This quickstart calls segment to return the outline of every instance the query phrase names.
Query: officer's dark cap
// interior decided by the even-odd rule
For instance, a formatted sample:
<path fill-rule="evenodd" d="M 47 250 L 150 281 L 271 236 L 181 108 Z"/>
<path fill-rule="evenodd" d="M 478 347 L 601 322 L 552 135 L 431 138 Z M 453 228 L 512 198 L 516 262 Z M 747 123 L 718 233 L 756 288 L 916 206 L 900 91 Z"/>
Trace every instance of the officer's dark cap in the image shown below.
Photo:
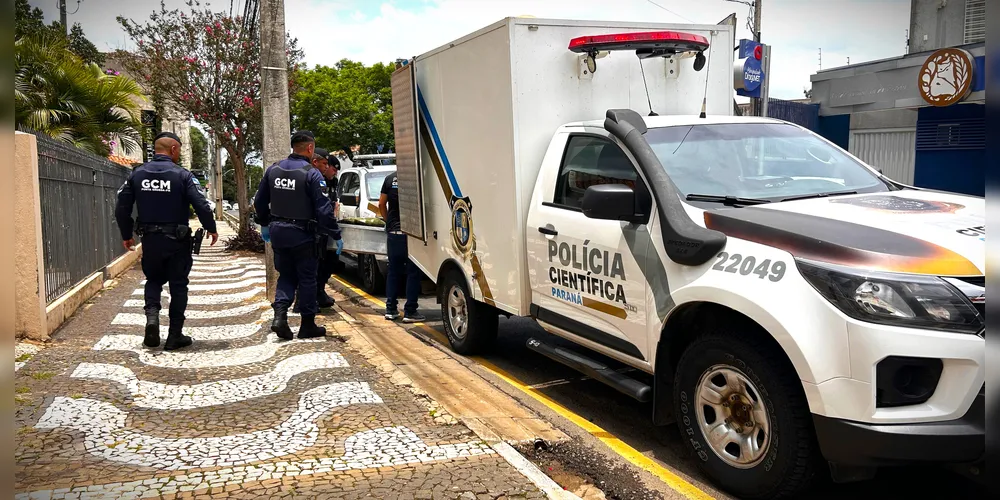
<path fill-rule="evenodd" d="M 331 154 L 327 156 L 327 158 L 328 164 L 334 167 L 335 168 L 340 169 L 341 165 L 339 159 L 336 155 Z"/>
<path fill-rule="evenodd" d="M 167 138 L 172 139 L 176 141 L 180 144 L 181 142 L 180 138 L 174 133 L 168 131 L 164 131 L 156 135 L 153 142 L 156 142 L 162 138 Z"/>
<path fill-rule="evenodd" d="M 314 151 L 314 155 L 313 159 L 326 159 L 328 155 L 328 151 L 322 148 L 316 147 Z"/>
<path fill-rule="evenodd" d="M 306 131 L 304 130 L 295 132 L 291 137 L 291 146 L 293 147 L 299 144 L 304 143 L 315 143 L 314 134 L 310 131 Z"/>

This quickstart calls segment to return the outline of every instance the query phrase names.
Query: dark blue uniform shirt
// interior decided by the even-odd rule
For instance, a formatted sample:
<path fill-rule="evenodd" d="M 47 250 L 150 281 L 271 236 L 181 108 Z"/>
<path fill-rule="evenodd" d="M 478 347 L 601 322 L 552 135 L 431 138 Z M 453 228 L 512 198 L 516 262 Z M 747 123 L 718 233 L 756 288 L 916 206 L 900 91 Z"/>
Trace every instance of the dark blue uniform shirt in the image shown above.
<path fill-rule="evenodd" d="M 269 225 L 271 244 L 276 248 L 290 248 L 314 242 L 314 234 L 307 231 L 299 224 L 294 224 L 282 221 L 271 221 L 271 170 L 277 168 L 288 170 L 304 169 L 312 164 L 306 157 L 293 153 L 287 158 L 268 168 L 263 176 L 254 201 L 255 212 L 260 223 Z M 319 225 L 318 229 L 337 241 L 341 238 L 340 229 L 334 216 L 332 204 L 322 191 L 326 186 L 325 180 L 318 170 L 310 168 L 306 173 L 306 185 L 304 193 L 312 204 L 313 218 Z"/>
<path fill-rule="evenodd" d="M 137 205 L 138 213 L 137 224 L 145 225 L 189 224 L 189 205 L 193 207 L 204 229 L 212 234 L 218 231 L 209 203 L 199 189 L 199 183 L 191 172 L 177 165 L 166 155 L 156 154 L 151 161 L 135 169 L 119 190 L 115 213 L 123 241 L 133 238 L 134 223 L 132 219 L 133 205 Z"/>

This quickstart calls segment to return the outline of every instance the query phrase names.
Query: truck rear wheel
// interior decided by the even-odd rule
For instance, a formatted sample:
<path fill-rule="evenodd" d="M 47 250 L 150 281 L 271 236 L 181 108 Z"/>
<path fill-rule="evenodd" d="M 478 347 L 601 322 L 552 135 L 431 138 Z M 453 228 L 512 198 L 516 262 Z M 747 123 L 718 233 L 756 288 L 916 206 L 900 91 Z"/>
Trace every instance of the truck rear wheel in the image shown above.
<path fill-rule="evenodd" d="M 358 265 L 363 287 L 369 293 L 375 295 L 379 295 L 384 292 L 385 284 L 385 277 L 379 267 L 376 257 L 370 254 L 360 254 L 358 257 Z"/>
<path fill-rule="evenodd" d="M 441 284 L 441 296 L 442 318 L 445 330 L 453 351 L 462 354 L 472 354 L 482 352 L 491 346 L 497 335 L 499 316 L 496 310 L 492 307 L 472 299 L 463 276 L 457 272 L 450 272 Z"/>
<path fill-rule="evenodd" d="M 712 334 L 697 339 L 686 349 L 677 365 L 674 389 L 674 409 L 682 438 L 695 456 L 699 468 L 722 487 L 741 499 L 780 498 L 795 495 L 808 487 L 820 465 L 808 407 L 799 387 L 799 379 L 775 351 L 757 343 L 749 343 L 734 334 Z"/>

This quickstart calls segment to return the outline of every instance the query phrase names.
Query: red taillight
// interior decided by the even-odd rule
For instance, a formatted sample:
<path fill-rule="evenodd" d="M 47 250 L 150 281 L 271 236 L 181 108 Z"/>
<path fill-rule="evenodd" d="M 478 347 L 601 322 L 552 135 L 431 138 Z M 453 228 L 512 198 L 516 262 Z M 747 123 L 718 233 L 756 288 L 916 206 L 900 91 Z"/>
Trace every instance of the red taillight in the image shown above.
<path fill-rule="evenodd" d="M 708 40 L 702 36 L 688 33 L 669 31 L 658 31 L 654 32 L 644 32 L 586 36 L 572 39 L 569 44 L 569 50 L 576 52 L 588 52 L 594 50 L 621 50 L 646 48 L 651 49 L 661 49 L 672 52 L 701 51 L 709 47 Z"/>

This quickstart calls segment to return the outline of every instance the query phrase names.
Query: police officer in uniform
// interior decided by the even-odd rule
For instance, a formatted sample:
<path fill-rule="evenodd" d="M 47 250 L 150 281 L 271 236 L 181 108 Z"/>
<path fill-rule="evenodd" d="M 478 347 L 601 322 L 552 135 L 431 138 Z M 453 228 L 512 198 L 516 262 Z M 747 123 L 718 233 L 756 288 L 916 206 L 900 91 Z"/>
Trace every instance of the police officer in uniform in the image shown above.
<path fill-rule="evenodd" d="M 182 334 L 188 291 L 188 278 L 192 265 L 192 233 L 189 225 L 189 206 L 193 206 L 202 225 L 211 237 L 211 246 L 218 241 L 216 224 L 209 204 L 199 189 L 199 184 L 191 172 L 178 166 L 181 144 L 177 135 L 164 131 L 154 138 L 154 157 L 151 161 L 135 169 L 119 190 L 115 212 L 125 248 L 131 250 L 135 247 L 134 232 L 142 237 L 143 247 L 141 266 L 147 280 L 145 286 L 145 308 L 146 320 L 144 345 L 151 348 L 160 346 L 159 320 L 162 288 L 165 283 L 169 284 L 171 298 L 169 308 L 169 328 L 164 350 L 173 350 L 192 345 L 192 339 Z M 133 203 L 137 205 L 138 217 L 134 226 L 132 218 Z"/>
<path fill-rule="evenodd" d="M 343 263 L 339 260 L 343 242 L 338 240 L 336 249 L 328 251 L 325 244 L 321 249 L 321 256 L 318 271 L 318 287 L 317 296 L 320 307 L 332 307 L 336 301 L 325 292 L 325 287 L 332 275 L 343 270 Z M 339 163 L 334 156 L 323 149 L 317 147 L 313 161 L 313 165 L 323 176 L 327 185 L 324 191 L 334 209 L 337 203 L 337 167 Z M 329 162 L 332 157 L 333 163 Z"/>
<path fill-rule="evenodd" d="M 332 307 L 336 301 L 326 293 L 325 287 L 333 273 L 340 268 L 339 251 L 327 251 L 327 241 L 330 237 L 324 233 L 319 235 L 318 252 L 317 287 L 317 304 L 320 309 Z M 328 163 L 328 153 L 325 149 L 316 147 L 311 162 L 312 167 L 319 172 L 325 178 L 326 186 L 321 188 L 321 192 L 330 199 L 332 206 L 336 208 L 336 181 L 335 170 L 331 170 Z M 299 301 L 296 301 L 292 309 L 293 313 L 301 313 Z"/>
<path fill-rule="evenodd" d="M 312 132 L 300 131 L 292 135 L 291 144 L 293 152 L 285 159 L 269 167 L 262 178 L 254 204 L 259 224 L 268 226 L 269 239 L 274 250 L 275 267 L 279 274 L 273 308 L 275 313 L 270 329 L 283 339 L 290 340 L 294 337 L 287 321 L 287 312 L 297 294 L 298 304 L 301 310 L 302 322 L 298 334 L 299 338 L 323 337 L 327 329 L 316 325 L 315 318 L 318 311 L 317 296 L 318 234 L 325 233 L 335 240 L 340 240 L 340 232 L 329 199 L 321 192 L 326 183 L 319 171 L 310 168 L 315 149 L 315 141 Z"/>

